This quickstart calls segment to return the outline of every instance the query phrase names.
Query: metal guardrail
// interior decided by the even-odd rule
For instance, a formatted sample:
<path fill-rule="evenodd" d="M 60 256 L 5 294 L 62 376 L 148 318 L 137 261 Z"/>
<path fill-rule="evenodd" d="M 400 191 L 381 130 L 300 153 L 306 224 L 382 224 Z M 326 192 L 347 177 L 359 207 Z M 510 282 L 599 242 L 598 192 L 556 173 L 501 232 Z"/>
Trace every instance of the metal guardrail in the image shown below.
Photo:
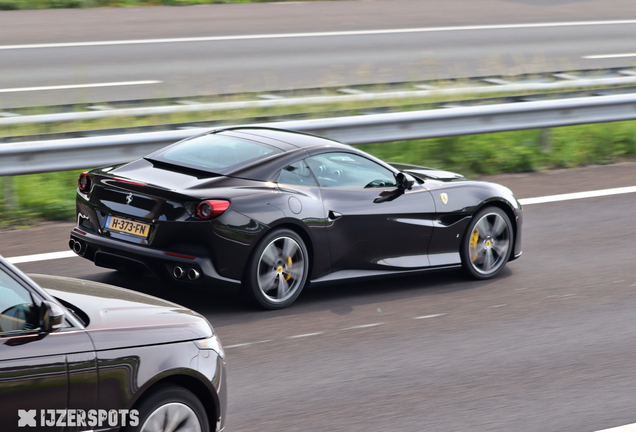
<path fill-rule="evenodd" d="M 433 110 L 282 122 L 259 125 L 307 132 L 327 137 L 353 145 L 486 133 L 630 120 L 636 119 L 636 94 L 628 94 L 533 102 L 512 103 L 486 106 L 450 108 Z M 0 145 L 0 175 L 4 176 L 89 168 L 133 160 L 169 144 L 207 130 L 199 128 L 185 130 L 57 140 L 14 143 Z"/>
<path fill-rule="evenodd" d="M 347 88 L 314 89 L 318 94 L 288 97 L 288 92 L 273 92 L 256 96 L 263 99 L 217 102 L 203 101 L 208 98 L 181 98 L 173 100 L 171 104 L 166 104 L 159 106 L 147 106 L 151 101 L 135 101 L 146 106 L 127 106 L 125 102 L 108 102 L 92 106 L 89 111 L 78 111 L 71 106 L 71 111 L 31 115 L 22 115 L 19 110 L 8 109 L 0 112 L 0 126 L 9 126 L 23 124 L 37 124 L 94 120 L 115 117 L 136 117 L 198 112 L 227 111 L 255 108 L 267 108 L 306 105 L 318 105 L 372 101 L 410 99 L 508 93 L 538 92 L 599 87 L 627 86 L 636 84 L 636 71 L 629 69 L 607 70 L 603 76 L 590 75 L 589 71 L 578 71 L 580 75 L 564 74 L 543 74 L 538 81 L 531 79 L 522 79 L 516 83 L 507 80 L 520 78 L 511 76 L 507 79 L 494 77 L 471 78 L 467 84 L 453 85 L 439 88 L 428 83 L 417 84 L 397 83 L 390 84 L 395 88 L 389 91 L 379 91 L 370 89 L 366 86 L 351 86 Z M 319 94 L 326 91 L 341 94 L 335 95 Z M 57 109 L 50 107 L 46 109 Z"/>
<path fill-rule="evenodd" d="M 121 135 L 133 133 L 139 133 L 171 131 L 198 128 L 213 129 L 241 124 L 272 123 L 277 122 L 314 119 L 318 118 L 325 119 L 329 118 L 426 110 L 493 105 L 511 103 L 519 103 L 578 98 L 629 94 L 636 93 L 636 86 L 622 86 L 546 93 L 530 93 L 465 99 L 437 101 L 425 101 L 407 102 L 399 106 L 388 105 L 321 111 L 311 110 L 289 114 L 258 115 L 254 117 L 234 118 L 224 118 L 175 123 L 158 124 L 98 129 L 74 130 L 26 135 L 18 135 L 0 136 L 0 144 L 78 138 Z"/>

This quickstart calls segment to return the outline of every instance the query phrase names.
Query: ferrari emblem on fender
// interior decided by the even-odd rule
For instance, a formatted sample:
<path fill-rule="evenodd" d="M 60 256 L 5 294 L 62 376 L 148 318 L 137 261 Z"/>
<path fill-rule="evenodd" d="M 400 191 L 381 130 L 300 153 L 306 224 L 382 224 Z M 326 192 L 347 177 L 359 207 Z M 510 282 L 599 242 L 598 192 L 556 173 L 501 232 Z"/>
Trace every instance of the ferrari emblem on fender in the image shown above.
<path fill-rule="evenodd" d="M 445 193 L 441 193 L 440 196 L 443 203 L 444 204 L 446 205 L 448 202 L 448 195 Z"/>
<path fill-rule="evenodd" d="M 133 198 L 132 193 L 129 193 L 126 197 L 126 201 L 127 205 L 130 205 L 131 201 L 132 203 Z"/>

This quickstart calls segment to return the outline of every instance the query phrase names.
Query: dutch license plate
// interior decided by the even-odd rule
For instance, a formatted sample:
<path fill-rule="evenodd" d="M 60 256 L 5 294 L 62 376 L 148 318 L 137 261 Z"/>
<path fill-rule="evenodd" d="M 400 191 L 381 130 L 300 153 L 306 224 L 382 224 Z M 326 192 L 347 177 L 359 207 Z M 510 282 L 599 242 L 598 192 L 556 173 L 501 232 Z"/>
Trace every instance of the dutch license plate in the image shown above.
<path fill-rule="evenodd" d="M 112 216 L 108 216 L 105 228 L 115 231 L 131 234 L 142 237 L 147 238 L 150 230 L 150 225 L 148 224 L 133 221 Z"/>

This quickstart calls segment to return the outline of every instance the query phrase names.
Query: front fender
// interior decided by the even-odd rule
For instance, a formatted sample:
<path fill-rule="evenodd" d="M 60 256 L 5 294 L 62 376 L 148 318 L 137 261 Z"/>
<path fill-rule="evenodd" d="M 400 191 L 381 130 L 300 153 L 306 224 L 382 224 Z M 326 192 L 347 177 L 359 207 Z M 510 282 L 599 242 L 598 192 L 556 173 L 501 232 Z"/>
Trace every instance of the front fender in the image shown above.
<path fill-rule="evenodd" d="M 217 399 L 217 391 L 224 390 L 220 388 L 221 381 L 218 381 L 219 389 L 215 389 L 214 378 L 217 374 L 221 376 L 223 372 L 219 367 L 212 373 L 207 370 L 205 375 L 198 371 L 198 366 L 200 351 L 190 340 L 178 343 L 167 345 L 150 346 L 121 349 L 98 351 L 98 369 L 100 386 L 97 404 L 98 409 L 132 409 L 137 401 L 144 395 L 147 390 L 159 381 L 178 375 L 187 375 L 195 379 L 207 388 L 213 398 Z"/>

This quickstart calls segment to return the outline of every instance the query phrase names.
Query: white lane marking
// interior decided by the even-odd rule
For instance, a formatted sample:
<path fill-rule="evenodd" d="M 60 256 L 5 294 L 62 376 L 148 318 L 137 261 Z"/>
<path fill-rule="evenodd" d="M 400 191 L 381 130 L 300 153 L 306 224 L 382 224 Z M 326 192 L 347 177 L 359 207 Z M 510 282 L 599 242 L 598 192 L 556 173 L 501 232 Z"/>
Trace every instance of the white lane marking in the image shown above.
<path fill-rule="evenodd" d="M 636 193 L 636 186 L 626 187 L 593 191 L 565 194 L 532 198 L 520 199 L 519 201 L 523 206 L 534 204 L 546 203 L 570 200 L 596 197 L 607 196 L 630 193 Z M 11 264 L 18 264 L 31 262 L 44 261 L 54 259 L 75 257 L 77 255 L 70 251 L 66 252 L 58 252 L 41 254 L 6 258 Z"/>
<path fill-rule="evenodd" d="M 242 40 L 294 38 L 341 36 L 375 35 L 390 34 L 460 31 L 513 29 L 559 27 L 613 25 L 636 24 L 636 20 L 629 20 L 563 22 L 516 24 L 486 25 L 436 27 L 374 30 L 343 31 L 296 33 L 268 34 L 222 36 L 146 39 L 99 41 L 85 42 L 50 43 L 38 44 L 10 45 L 0 46 L 0 50 L 51 48 L 78 47 L 147 44 L 198 42 Z"/>
<path fill-rule="evenodd" d="M 630 187 L 625 187 L 592 191 L 573 193 L 555 195 L 532 198 L 520 199 L 519 201 L 523 206 L 527 205 L 553 202 L 588 198 L 631 193 L 636 193 L 636 186 L 632 186 Z"/>
<path fill-rule="evenodd" d="M 361 325 L 349 327 L 347 328 L 339 329 L 339 331 L 344 331 L 348 330 L 361 329 L 374 327 L 379 326 L 385 324 L 383 323 L 375 323 L 371 324 Z"/>
<path fill-rule="evenodd" d="M 102 83 L 84 84 L 66 85 L 50 86 L 32 87 L 12 88 L 0 89 L 0 93 L 29 92 L 37 91 L 58 90 L 105 87 L 124 86 L 158 84 L 163 81 L 151 80 L 147 80 L 145 81 L 134 81 L 118 82 Z"/>
<path fill-rule="evenodd" d="M 492 308 L 498 308 L 508 306 L 505 304 L 499 304 L 501 305 L 496 305 L 490 307 Z"/>
<path fill-rule="evenodd" d="M 246 343 L 231 345 L 225 346 L 222 348 L 226 349 L 229 349 L 239 347 L 252 345 L 265 343 L 273 341 L 273 339 L 269 339 L 271 340 L 266 340 L 255 342 Z"/>
<path fill-rule="evenodd" d="M 316 333 L 312 333 L 297 335 L 288 337 L 288 339 L 292 339 L 308 337 L 319 335 L 321 335 L 325 332 L 314 332 Z"/>
<path fill-rule="evenodd" d="M 254 343 L 244 343 L 240 344 L 237 344 L 233 345 L 223 346 L 223 348 L 227 350 L 228 349 L 240 347 L 252 345 Z"/>
<path fill-rule="evenodd" d="M 18 264 L 34 262 L 50 260 L 75 257 L 79 256 L 72 251 L 65 251 L 61 252 L 44 253 L 32 255 L 22 256 L 7 258 L 7 261 L 12 264 Z"/>
<path fill-rule="evenodd" d="M 582 56 L 583 59 L 602 59 L 617 58 L 621 58 L 636 57 L 636 53 L 627 53 L 623 54 L 616 54 L 596 55 Z"/>
<path fill-rule="evenodd" d="M 441 314 L 437 314 L 422 316 L 412 318 L 417 320 L 421 319 L 425 319 L 438 317 L 448 315 L 447 313 L 443 313 Z"/>
<path fill-rule="evenodd" d="M 598 431 L 596 432 L 636 432 L 636 423 L 627 425 L 611 428 Z"/>

